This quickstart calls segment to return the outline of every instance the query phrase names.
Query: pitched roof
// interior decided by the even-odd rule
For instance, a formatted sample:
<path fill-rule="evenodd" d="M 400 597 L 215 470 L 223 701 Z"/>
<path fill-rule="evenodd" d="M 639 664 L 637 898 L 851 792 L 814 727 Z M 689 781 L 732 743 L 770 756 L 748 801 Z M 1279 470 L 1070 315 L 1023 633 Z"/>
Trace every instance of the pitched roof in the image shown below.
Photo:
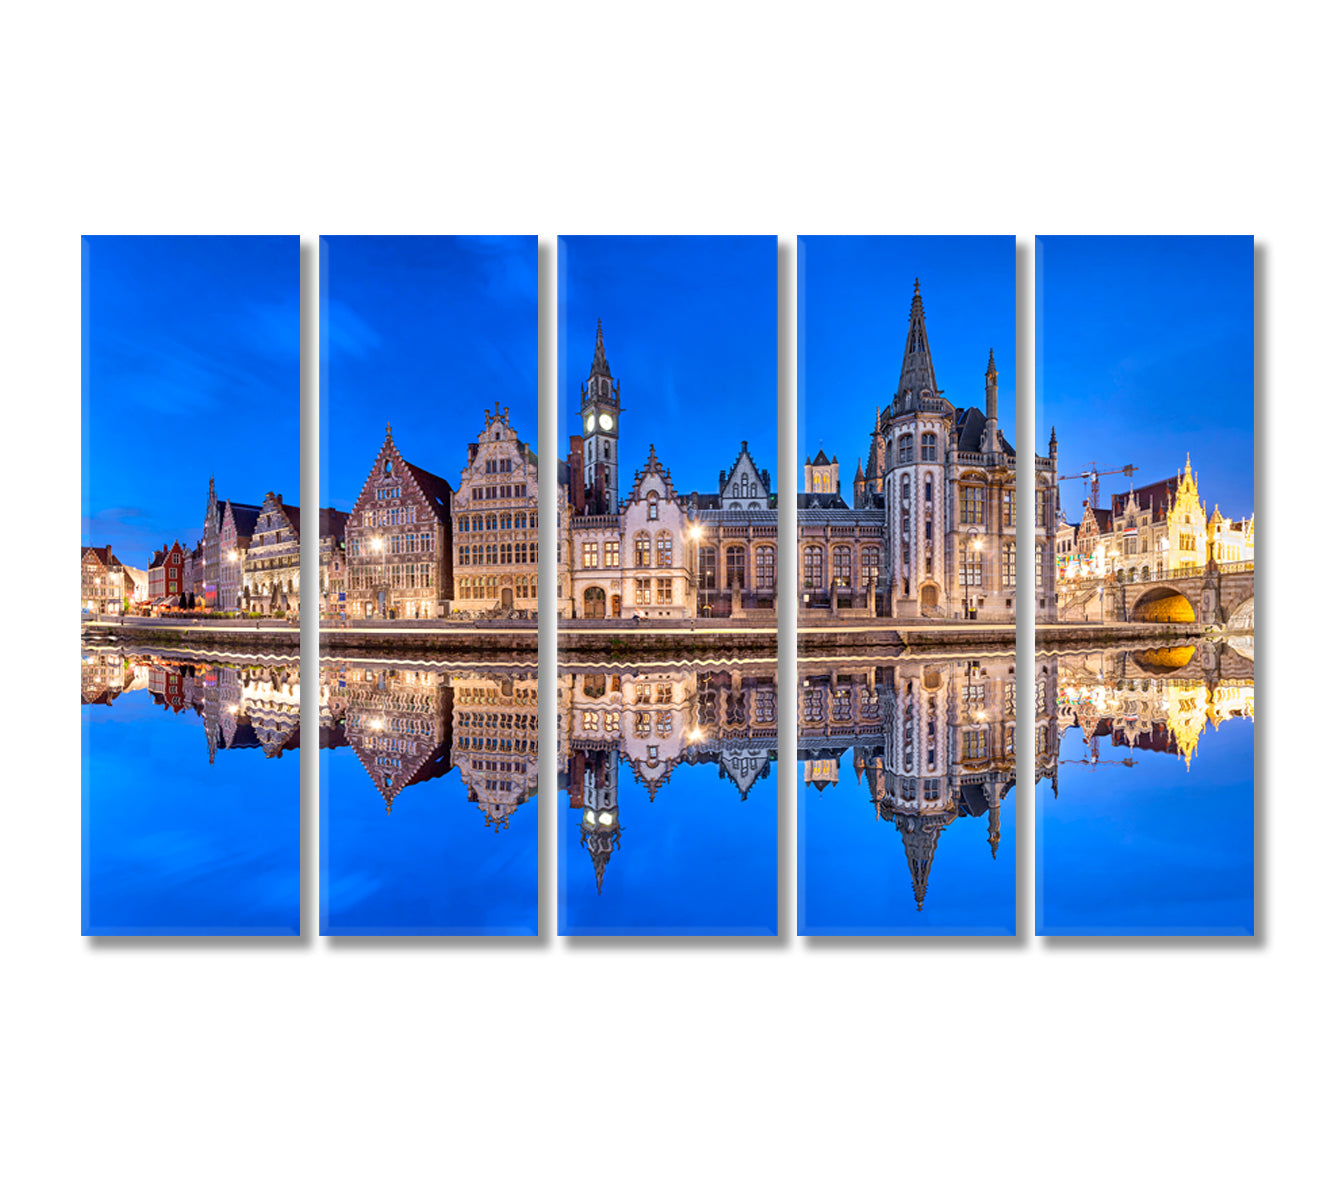
<path fill-rule="evenodd" d="M 81 548 L 81 558 L 92 554 L 101 565 L 110 567 L 121 566 L 120 562 L 109 546 L 103 547 L 90 547 L 86 546 Z"/>
<path fill-rule="evenodd" d="M 976 407 L 969 407 L 955 409 L 955 430 L 957 434 L 959 452 L 981 453 L 987 415 Z M 1009 455 L 1015 455 L 1015 450 L 1002 433 L 998 433 L 999 441 L 1003 452 Z"/>
<path fill-rule="evenodd" d="M 839 493 L 802 492 L 797 495 L 797 509 L 839 509 L 846 510 L 850 508 Z"/>
<path fill-rule="evenodd" d="M 319 509 L 319 519 L 320 527 L 319 532 L 321 539 L 331 537 L 337 540 L 343 539 L 347 522 L 351 514 L 331 507 Z"/>
<path fill-rule="evenodd" d="M 822 447 L 811 464 L 814 466 L 819 466 L 830 465 L 830 461 Z"/>
<path fill-rule="evenodd" d="M 410 463 L 406 459 L 401 460 L 434 511 L 437 519 L 446 524 L 450 522 L 450 507 L 453 490 L 451 486 L 446 480 Z"/>
<path fill-rule="evenodd" d="M 245 504 L 227 501 L 231 511 L 238 538 L 250 538 L 253 534 L 258 518 L 262 510 L 261 506 Z"/>
<path fill-rule="evenodd" d="M 1111 498 L 1111 512 L 1119 517 L 1130 503 L 1130 498 L 1134 496 L 1137 507 L 1143 512 L 1150 512 L 1153 520 L 1163 519 L 1173 504 L 1180 481 L 1176 476 L 1124 492 L 1115 494 Z"/>

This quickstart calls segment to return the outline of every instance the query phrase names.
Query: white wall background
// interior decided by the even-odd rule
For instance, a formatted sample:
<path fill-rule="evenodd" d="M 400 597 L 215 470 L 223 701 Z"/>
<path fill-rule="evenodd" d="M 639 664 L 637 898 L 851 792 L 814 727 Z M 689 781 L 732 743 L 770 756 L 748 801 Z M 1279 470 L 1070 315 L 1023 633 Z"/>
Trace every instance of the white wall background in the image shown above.
<path fill-rule="evenodd" d="M 27 5 L 7 11 L 0 47 L 7 244 L 3 255 L 7 665 L 4 890 L 5 1180 L 15 1196 L 817 1195 L 1050 1196 L 1304 1195 L 1319 1190 L 1316 1154 L 1328 1109 L 1328 888 L 1319 583 L 1329 572 L 1315 481 L 1330 395 L 1329 87 L 1317 7 L 1304 5 L 932 6 L 745 6 L 713 3 L 514 6 L 230 4 Z M 79 360 L 80 232 L 535 232 L 1017 232 L 1254 232 L 1262 246 L 1257 397 L 1261 400 L 1260 935 L 1254 944 L 956 944 L 579 946 L 249 944 L 97 947 L 79 938 L 79 795 L 72 616 Z"/>

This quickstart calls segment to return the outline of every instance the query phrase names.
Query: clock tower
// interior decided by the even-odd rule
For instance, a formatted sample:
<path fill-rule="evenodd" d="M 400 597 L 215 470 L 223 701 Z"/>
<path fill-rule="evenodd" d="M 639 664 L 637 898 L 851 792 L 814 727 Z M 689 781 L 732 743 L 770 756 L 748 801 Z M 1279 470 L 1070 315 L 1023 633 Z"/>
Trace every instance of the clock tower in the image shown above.
<path fill-rule="evenodd" d="M 597 329 L 595 352 L 588 379 L 582 386 L 580 413 L 584 443 L 584 483 L 588 496 L 597 497 L 600 511 L 615 512 L 619 506 L 617 464 L 621 413 L 619 383 L 612 378 L 605 354 L 602 326 L 599 318 Z"/>

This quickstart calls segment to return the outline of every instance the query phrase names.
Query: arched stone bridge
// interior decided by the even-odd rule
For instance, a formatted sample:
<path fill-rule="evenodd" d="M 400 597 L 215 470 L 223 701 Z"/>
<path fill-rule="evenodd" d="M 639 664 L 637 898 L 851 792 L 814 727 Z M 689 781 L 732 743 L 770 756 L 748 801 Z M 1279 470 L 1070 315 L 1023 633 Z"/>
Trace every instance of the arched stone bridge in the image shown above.
<path fill-rule="evenodd" d="M 1117 582 L 1112 585 L 1116 615 L 1122 621 L 1150 623 L 1196 623 L 1225 627 L 1231 632 L 1250 632 L 1254 625 L 1254 562 L 1218 564 L 1210 562 L 1202 572 L 1184 569 L 1166 572 L 1147 580 Z"/>

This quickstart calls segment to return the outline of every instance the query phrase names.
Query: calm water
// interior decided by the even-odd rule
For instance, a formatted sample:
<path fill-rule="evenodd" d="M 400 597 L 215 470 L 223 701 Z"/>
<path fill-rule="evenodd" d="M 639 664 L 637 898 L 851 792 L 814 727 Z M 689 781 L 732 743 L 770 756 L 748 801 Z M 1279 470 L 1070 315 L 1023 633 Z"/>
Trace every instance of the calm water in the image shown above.
<path fill-rule="evenodd" d="M 772 935 L 776 933 L 777 848 L 775 763 L 777 743 L 773 666 L 742 671 L 626 666 L 620 673 L 562 672 L 557 682 L 560 717 L 559 932 L 563 934 Z"/>
<path fill-rule="evenodd" d="M 1014 786 L 1015 676 L 1013 655 L 858 663 L 803 661 L 799 668 L 799 810 L 798 931 L 805 935 L 1013 934 L 1015 925 Z"/>
<path fill-rule="evenodd" d="M 83 934 L 200 934 L 297 935 L 300 919 L 299 688 L 294 664 L 258 667 L 177 661 L 153 655 L 124 655 L 87 651 L 82 655 L 83 821 Z"/>
<path fill-rule="evenodd" d="M 538 931 L 537 675 L 500 666 L 481 671 L 360 660 L 327 664 L 321 671 L 321 932 L 327 934 L 459 934 L 536 935 Z"/>
<path fill-rule="evenodd" d="M 1086 654 L 1038 655 L 1037 932 L 1043 934 L 1253 934 L 1254 812 L 1254 653 L 1248 638 L 1220 645 L 1202 642 L 1153 647 L 1135 646 Z"/>

